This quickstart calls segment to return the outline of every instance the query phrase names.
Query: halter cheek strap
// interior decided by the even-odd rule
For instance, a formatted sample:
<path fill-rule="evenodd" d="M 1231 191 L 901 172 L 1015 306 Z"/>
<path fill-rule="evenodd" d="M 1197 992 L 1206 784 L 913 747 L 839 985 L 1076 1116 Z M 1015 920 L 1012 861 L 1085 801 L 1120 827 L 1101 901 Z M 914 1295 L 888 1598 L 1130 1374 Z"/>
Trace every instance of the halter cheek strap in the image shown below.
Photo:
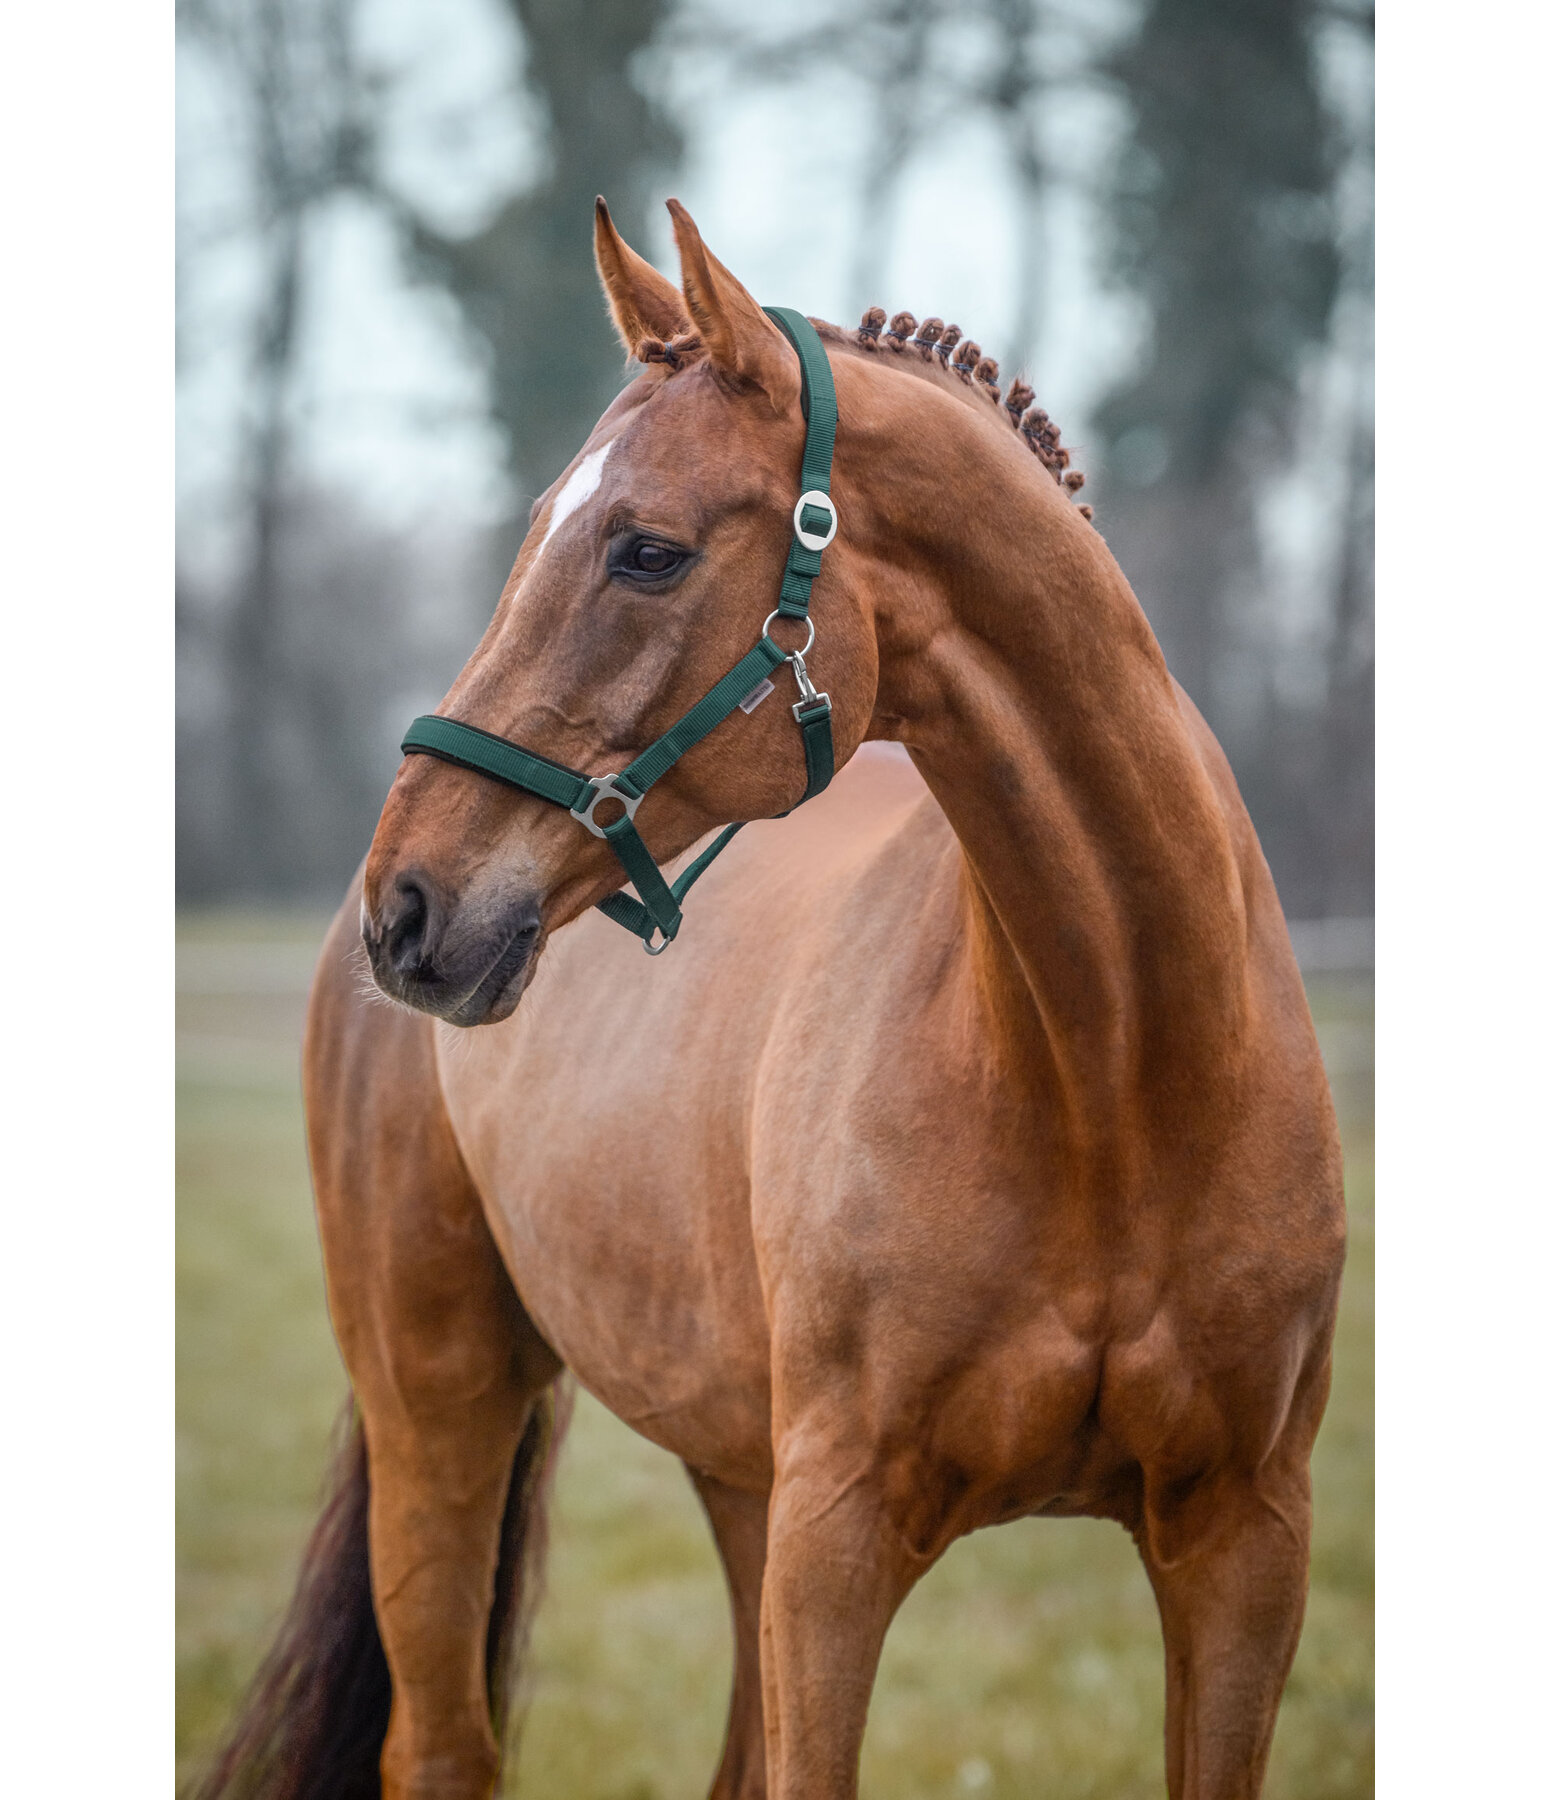
<path fill-rule="evenodd" d="M 808 607 L 824 550 L 837 534 L 838 517 L 828 490 L 838 415 L 832 371 L 818 335 L 803 316 L 789 307 L 764 309 L 792 344 L 802 369 L 802 407 L 807 424 L 801 470 L 802 491 L 793 511 L 793 533 L 777 602 L 757 643 L 701 700 L 620 773 L 591 777 L 479 728 L 433 714 L 415 719 L 401 742 L 404 753 L 427 753 L 568 809 L 580 824 L 609 843 L 639 898 L 618 891 L 599 903 L 599 909 L 640 937 L 648 954 L 659 954 L 676 935 L 682 920 L 681 903 L 693 884 L 743 825 L 731 823 L 670 885 L 634 825 L 635 812 L 648 790 L 688 751 L 740 706 L 750 711 L 770 692 L 771 677 L 784 664 L 791 663 L 799 697 L 791 708 L 802 738 L 807 780 L 801 803 L 824 790 L 835 772 L 829 695 L 815 691 L 804 662 L 815 637 Z M 807 639 L 800 651 L 785 652 L 767 634 L 777 616 L 807 624 Z M 625 810 L 605 826 L 597 821 L 597 807 L 613 799 Z"/>

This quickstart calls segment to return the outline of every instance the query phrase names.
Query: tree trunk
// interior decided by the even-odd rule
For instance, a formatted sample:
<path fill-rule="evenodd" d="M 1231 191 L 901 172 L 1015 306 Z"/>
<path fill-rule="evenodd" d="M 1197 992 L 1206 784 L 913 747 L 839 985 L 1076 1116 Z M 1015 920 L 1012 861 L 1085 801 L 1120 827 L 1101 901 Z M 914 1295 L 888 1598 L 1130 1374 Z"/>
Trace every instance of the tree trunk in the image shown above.
<path fill-rule="evenodd" d="M 230 719 L 231 855 L 235 880 L 245 890 L 263 891 L 272 884 L 278 829 L 272 734 L 282 685 L 277 655 L 280 621 L 282 519 L 289 471 L 289 401 L 297 345 L 303 250 L 301 213 L 295 209 L 281 214 L 273 233 L 266 300 L 260 316 L 255 382 L 258 405 L 248 453 L 251 532 L 248 560 L 228 626 L 227 673 Z"/>

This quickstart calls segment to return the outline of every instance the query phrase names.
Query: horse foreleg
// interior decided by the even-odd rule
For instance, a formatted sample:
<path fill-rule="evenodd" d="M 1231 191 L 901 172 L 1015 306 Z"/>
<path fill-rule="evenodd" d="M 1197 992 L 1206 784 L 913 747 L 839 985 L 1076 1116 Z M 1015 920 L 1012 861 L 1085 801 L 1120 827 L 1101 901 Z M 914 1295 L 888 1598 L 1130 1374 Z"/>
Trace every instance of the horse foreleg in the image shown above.
<path fill-rule="evenodd" d="M 728 1584 L 734 1636 L 734 1676 L 724 1750 L 709 1800 L 762 1800 L 767 1792 L 759 1636 L 760 1600 L 766 1557 L 769 1495 L 731 1488 L 692 1468 L 690 1473 L 712 1528 Z"/>
<path fill-rule="evenodd" d="M 854 1456 L 835 1454 L 845 1435 L 827 1431 L 781 1447 L 770 1509 L 769 1542 L 761 1612 L 761 1659 L 771 1800 L 852 1800 L 857 1793 L 860 1751 L 870 1697 L 886 1632 L 898 1607 L 931 1560 L 909 1548 L 885 1504 L 883 1472 L 873 1467 L 856 1468 Z"/>
<path fill-rule="evenodd" d="M 505 1510 L 514 1479 L 524 1480 L 517 1503 L 531 1496 L 529 1462 L 547 1446 L 523 1435 L 558 1364 L 526 1318 L 499 1257 L 440 1103 L 430 1021 L 358 1001 L 345 955 L 331 972 L 327 952 L 309 1023 L 306 1064 L 309 1135 L 332 1318 L 364 1423 L 370 1484 L 369 1539 L 374 1608 L 392 1680 L 392 1707 L 381 1763 L 384 1800 L 489 1800 L 500 1764 L 492 1717 L 492 1612 L 517 1596 L 497 1593 Z M 525 1521 L 510 1516 L 508 1540 Z"/>
<path fill-rule="evenodd" d="M 1278 1709 L 1300 1632 L 1307 1594 L 1311 1513 L 1305 1465 L 1300 1475 L 1233 1477 L 1212 1482 L 1161 1517 L 1150 1507 L 1140 1540 L 1143 1558 L 1157 1598 L 1166 1650 L 1166 1765 L 1169 1800 L 1255 1800 L 1261 1791 Z"/>

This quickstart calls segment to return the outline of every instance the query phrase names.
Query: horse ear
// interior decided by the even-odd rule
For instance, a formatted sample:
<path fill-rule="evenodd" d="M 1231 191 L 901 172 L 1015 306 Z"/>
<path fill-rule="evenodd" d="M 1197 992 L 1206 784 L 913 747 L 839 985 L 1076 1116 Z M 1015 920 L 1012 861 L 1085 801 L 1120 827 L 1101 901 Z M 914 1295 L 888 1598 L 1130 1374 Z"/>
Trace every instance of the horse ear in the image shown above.
<path fill-rule="evenodd" d="M 689 213 L 675 198 L 668 201 L 680 256 L 684 300 L 713 365 L 738 386 L 763 391 L 777 413 L 795 410 L 800 397 L 800 365 L 789 343 L 739 281 L 707 250 Z"/>
<path fill-rule="evenodd" d="M 644 337 L 668 339 L 692 330 L 682 296 L 669 280 L 627 245 L 614 226 L 603 196 L 596 199 L 594 243 L 597 268 L 609 302 L 612 318 L 627 353 L 633 356 Z"/>

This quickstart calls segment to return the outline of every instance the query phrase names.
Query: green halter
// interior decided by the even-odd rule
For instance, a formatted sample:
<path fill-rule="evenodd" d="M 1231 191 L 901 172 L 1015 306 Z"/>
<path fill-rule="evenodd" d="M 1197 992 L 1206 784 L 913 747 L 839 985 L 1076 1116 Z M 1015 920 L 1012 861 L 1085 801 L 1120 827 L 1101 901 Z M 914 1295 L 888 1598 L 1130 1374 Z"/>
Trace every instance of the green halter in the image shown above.
<path fill-rule="evenodd" d="M 794 532 L 775 609 L 767 618 L 759 641 L 700 701 L 620 773 L 588 776 L 476 727 L 432 714 L 415 719 L 402 741 L 402 751 L 436 756 L 568 809 L 579 822 L 609 843 L 640 898 L 617 892 L 600 902 L 598 909 L 639 936 L 648 954 L 659 954 L 676 935 L 682 920 L 681 903 L 692 885 L 742 826 L 728 825 L 670 886 L 636 829 L 633 816 L 645 794 L 682 756 L 741 705 L 749 711 L 769 693 L 769 678 L 782 664 L 791 663 L 799 695 L 791 710 L 801 730 L 807 777 L 803 802 L 824 790 L 835 773 L 829 695 L 815 691 L 804 664 L 815 637 L 808 604 L 824 550 L 836 535 L 839 520 L 828 490 L 837 422 L 834 382 L 825 350 L 809 322 L 792 308 L 764 309 L 792 344 L 801 365 L 803 410 L 807 426 L 801 469 L 802 492 L 793 510 Z M 807 641 L 798 652 L 783 651 L 767 634 L 777 616 L 807 623 Z M 596 822 L 596 806 L 606 799 L 619 800 L 625 811 L 608 826 Z"/>

